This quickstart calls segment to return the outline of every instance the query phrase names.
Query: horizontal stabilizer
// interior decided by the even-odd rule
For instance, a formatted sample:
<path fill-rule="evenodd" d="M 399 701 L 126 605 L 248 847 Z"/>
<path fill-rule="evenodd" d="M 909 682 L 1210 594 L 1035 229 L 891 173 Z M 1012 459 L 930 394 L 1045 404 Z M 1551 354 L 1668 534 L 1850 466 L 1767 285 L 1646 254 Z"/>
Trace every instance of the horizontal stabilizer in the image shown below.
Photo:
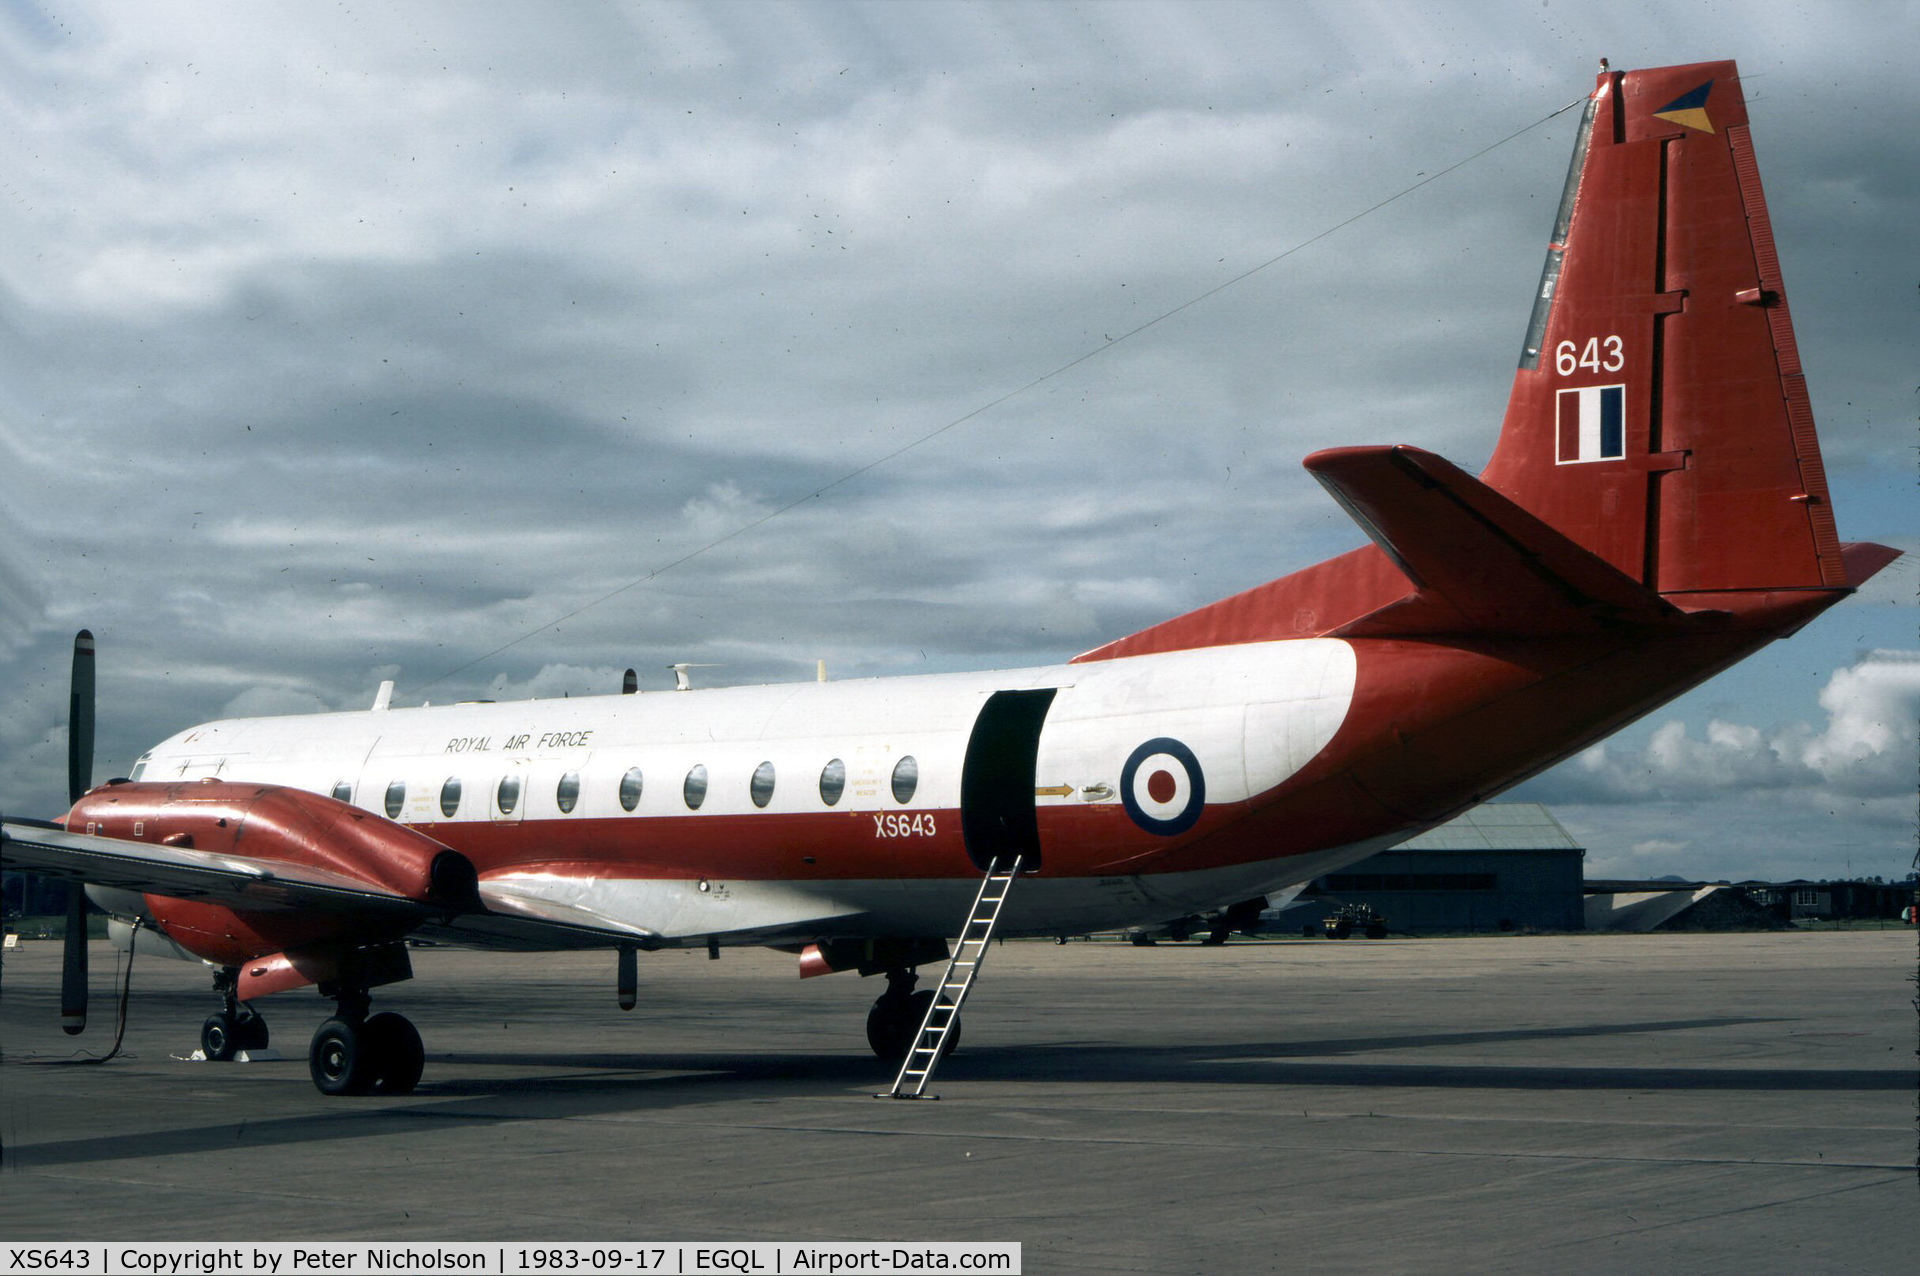
<path fill-rule="evenodd" d="M 1417 448 L 1394 446 L 1328 449 L 1311 455 L 1304 464 L 1413 584 L 1415 592 L 1346 623 L 1334 632 L 1346 637 L 1439 634 L 1536 635 L 1592 631 L 1605 625 L 1664 622 L 1681 614 L 1658 595 L 1446 460 Z"/>

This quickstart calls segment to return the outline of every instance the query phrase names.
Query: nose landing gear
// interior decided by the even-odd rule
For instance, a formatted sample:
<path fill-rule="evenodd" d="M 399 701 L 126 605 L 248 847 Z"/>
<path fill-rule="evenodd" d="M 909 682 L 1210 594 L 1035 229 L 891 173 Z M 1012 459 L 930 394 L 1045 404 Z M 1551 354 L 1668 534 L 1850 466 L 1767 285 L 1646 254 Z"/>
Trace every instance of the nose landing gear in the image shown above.
<path fill-rule="evenodd" d="M 209 1061 L 228 1061 L 241 1051 L 265 1050 L 270 1040 L 265 1018 L 249 1005 L 238 1002 L 236 992 L 238 968 L 224 967 L 214 973 L 214 989 L 222 998 L 222 1009 L 203 1021 L 201 1037 L 202 1054 Z"/>

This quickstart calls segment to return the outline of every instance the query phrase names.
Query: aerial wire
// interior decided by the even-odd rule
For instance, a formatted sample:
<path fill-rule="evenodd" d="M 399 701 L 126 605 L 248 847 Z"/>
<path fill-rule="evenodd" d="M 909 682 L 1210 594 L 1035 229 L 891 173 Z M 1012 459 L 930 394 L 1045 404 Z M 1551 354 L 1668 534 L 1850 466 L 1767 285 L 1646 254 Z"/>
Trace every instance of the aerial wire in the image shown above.
<path fill-rule="evenodd" d="M 1423 176 L 1390 195 L 1212 287 L 975 408 L 880 455 L 816 489 L 745 523 L 515 638 L 442 673 L 422 685 L 422 690 L 432 687 L 686 564 L 940 437 L 962 425 L 1057 378 L 1084 363 L 1234 287 L 1536 129 L 1589 100 L 1585 94 L 1451 164 Z"/>

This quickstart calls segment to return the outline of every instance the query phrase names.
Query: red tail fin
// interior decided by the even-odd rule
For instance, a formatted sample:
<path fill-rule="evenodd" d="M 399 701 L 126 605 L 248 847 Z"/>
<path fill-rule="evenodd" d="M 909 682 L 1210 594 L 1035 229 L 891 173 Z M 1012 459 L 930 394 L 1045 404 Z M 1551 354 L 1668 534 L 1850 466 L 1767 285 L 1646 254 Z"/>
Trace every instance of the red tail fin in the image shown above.
<path fill-rule="evenodd" d="M 1624 73 L 1603 71 L 1584 118 L 1500 439 L 1480 482 L 1413 449 L 1333 449 L 1307 461 L 1376 542 L 1085 653 L 1082 661 L 1217 644 L 1320 635 L 1562 633 L 1602 624 L 1659 623 L 1688 609 L 1688 595 L 1746 591 L 1847 590 L 1898 555 L 1880 546 L 1839 545 L 1734 63 L 1729 61 Z"/>
<path fill-rule="evenodd" d="M 1719 590 L 1844 587 L 1847 581 L 1752 146 L 1738 72 L 1731 61 L 1623 73 L 1604 71 L 1588 106 L 1501 437 L 1482 480 L 1626 574 L 1664 594 Z"/>

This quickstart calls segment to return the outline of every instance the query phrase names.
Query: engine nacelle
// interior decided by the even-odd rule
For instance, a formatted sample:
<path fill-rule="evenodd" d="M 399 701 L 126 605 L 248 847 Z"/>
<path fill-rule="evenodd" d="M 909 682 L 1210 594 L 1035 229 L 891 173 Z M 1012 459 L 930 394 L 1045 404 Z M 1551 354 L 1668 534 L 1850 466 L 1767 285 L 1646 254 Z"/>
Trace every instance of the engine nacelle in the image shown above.
<path fill-rule="evenodd" d="M 467 857 L 412 829 L 323 795 L 277 786 L 205 780 L 174 783 L 115 783 L 93 790 L 77 801 L 66 817 L 67 830 L 300 867 L 349 886 L 395 895 L 450 914 L 479 908 L 476 871 Z M 245 908 L 155 895 L 144 896 L 145 916 L 173 941 L 210 961 L 238 966 L 261 956 L 322 944 L 332 947 L 391 941 L 406 933 L 419 919 L 375 911 L 277 907 L 270 880 L 254 890 L 262 906 Z"/>

